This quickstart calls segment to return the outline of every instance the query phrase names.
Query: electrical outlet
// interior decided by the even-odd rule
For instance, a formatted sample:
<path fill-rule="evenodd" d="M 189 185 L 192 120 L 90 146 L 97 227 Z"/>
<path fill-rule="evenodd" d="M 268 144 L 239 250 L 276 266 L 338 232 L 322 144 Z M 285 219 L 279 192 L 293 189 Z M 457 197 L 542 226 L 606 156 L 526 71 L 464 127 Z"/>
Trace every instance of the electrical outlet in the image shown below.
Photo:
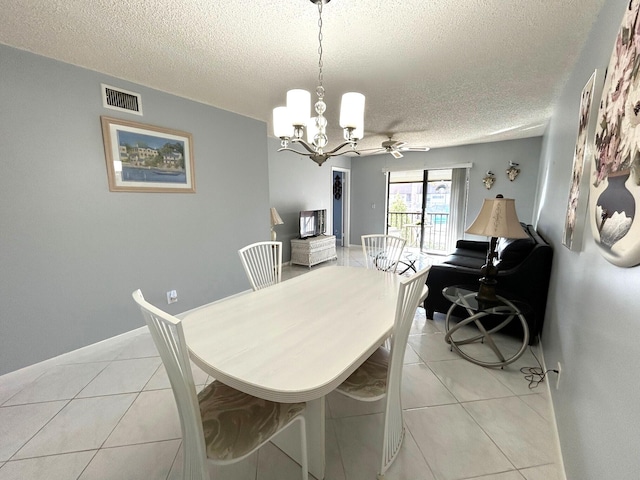
<path fill-rule="evenodd" d="M 172 290 L 167 292 L 167 303 L 170 304 L 174 303 L 178 301 L 178 297 L 177 292 L 176 290 Z"/>
<path fill-rule="evenodd" d="M 561 365 L 559 361 L 557 364 L 557 375 L 556 384 L 555 386 L 556 390 L 559 389 L 561 373 Z"/>

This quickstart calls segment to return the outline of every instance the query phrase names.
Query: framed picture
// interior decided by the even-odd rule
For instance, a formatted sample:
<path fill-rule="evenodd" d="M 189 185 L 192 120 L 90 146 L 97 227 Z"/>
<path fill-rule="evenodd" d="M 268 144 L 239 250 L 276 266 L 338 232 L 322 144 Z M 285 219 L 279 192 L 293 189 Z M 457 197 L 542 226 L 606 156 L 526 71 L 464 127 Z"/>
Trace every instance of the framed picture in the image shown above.
<path fill-rule="evenodd" d="M 587 160 L 593 153 L 593 141 L 595 130 L 594 100 L 599 99 L 602 91 L 603 79 L 602 71 L 596 70 L 590 77 L 582 91 L 580 105 L 578 133 L 574 152 L 571 182 L 569 193 L 566 216 L 562 241 L 565 246 L 571 250 L 580 250 L 585 226 L 589 192 L 588 182 L 589 174 L 588 170 L 589 164 Z"/>
<path fill-rule="evenodd" d="M 170 192 L 195 193 L 193 143 L 191 134 L 185 132 L 119 119 L 102 116 L 101 119 L 109 186 L 110 191 L 139 192 Z"/>
<path fill-rule="evenodd" d="M 640 66 L 640 0 L 630 0 L 624 14 L 613 48 L 600 101 L 591 166 L 589 213 L 592 233 L 596 244 L 603 257 L 612 264 L 622 267 L 632 267 L 640 264 Z"/>

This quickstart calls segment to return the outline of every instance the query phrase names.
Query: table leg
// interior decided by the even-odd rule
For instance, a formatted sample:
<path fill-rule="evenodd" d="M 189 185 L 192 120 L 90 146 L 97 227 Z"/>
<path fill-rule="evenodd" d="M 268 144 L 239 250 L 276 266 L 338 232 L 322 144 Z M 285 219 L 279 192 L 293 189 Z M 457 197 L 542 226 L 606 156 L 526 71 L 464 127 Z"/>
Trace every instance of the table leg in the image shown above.
<path fill-rule="evenodd" d="M 325 473 L 325 398 L 324 397 L 307 402 L 304 416 L 305 416 L 307 439 L 309 472 L 318 480 L 324 479 Z M 287 428 L 271 441 L 293 459 L 300 463 L 300 442 L 299 431 L 297 427 L 293 425 L 293 428 Z"/>
<path fill-rule="evenodd" d="M 488 314 L 482 311 L 476 312 L 469 308 L 467 302 L 465 308 L 469 316 L 451 327 L 450 324 L 452 313 L 457 304 L 452 304 L 447 313 L 445 324 L 446 333 L 444 340 L 464 358 L 478 365 L 486 367 L 503 367 L 517 360 L 525 352 L 529 339 L 529 335 L 528 326 L 525 318 L 515 305 L 500 296 L 502 301 L 510 307 L 514 313 L 510 315 L 498 325 L 487 331 L 479 320 Z M 518 318 L 523 328 L 523 337 L 519 350 L 508 358 L 505 358 L 501 351 L 492 339 L 491 334 L 500 330 L 510 322 L 514 318 Z M 463 351 L 459 346 L 477 342 L 475 341 L 481 340 L 487 344 L 497 357 L 499 361 L 485 361 L 472 357 Z M 479 334 L 468 338 L 456 340 L 452 337 L 454 333 L 473 321 L 479 331 Z"/>

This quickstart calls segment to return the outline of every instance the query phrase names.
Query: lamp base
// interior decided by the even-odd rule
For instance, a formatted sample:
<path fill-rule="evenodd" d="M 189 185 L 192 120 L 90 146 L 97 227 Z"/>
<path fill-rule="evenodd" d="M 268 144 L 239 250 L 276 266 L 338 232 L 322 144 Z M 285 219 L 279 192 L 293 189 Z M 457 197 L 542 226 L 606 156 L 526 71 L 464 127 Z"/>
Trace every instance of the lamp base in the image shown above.
<path fill-rule="evenodd" d="M 276 233 L 274 229 L 272 227 L 271 232 L 271 241 L 275 242 L 276 240 Z"/>
<path fill-rule="evenodd" d="M 479 281 L 480 283 L 478 293 L 476 298 L 481 308 L 487 308 L 498 303 L 499 303 L 495 290 L 496 290 L 498 269 L 493 260 L 497 257 L 496 250 L 497 238 L 493 237 L 492 236 L 488 250 L 486 263 L 481 269 L 482 276 Z"/>
<path fill-rule="evenodd" d="M 475 298 L 481 308 L 486 308 L 494 305 L 499 303 L 495 290 L 497 283 L 496 278 L 482 277 L 480 281 L 478 293 Z"/>

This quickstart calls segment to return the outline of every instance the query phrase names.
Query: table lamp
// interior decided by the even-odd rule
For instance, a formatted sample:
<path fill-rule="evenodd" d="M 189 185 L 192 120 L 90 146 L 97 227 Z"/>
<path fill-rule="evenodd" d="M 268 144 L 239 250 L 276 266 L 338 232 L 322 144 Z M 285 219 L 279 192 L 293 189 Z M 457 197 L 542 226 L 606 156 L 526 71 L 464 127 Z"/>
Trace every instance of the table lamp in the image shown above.
<path fill-rule="evenodd" d="M 478 216 L 465 232 L 477 235 L 490 236 L 490 241 L 485 265 L 482 266 L 479 290 L 476 298 L 480 303 L 489 304 L 497 302 L 495 288 L 497 281 L 498 268 L 495 262 L 497 255 L 496 249 L 498 237 L 509 238 L 526 238 L 527 236 L 520 223 L 515 210 L 515 200 L 506 198 L 499 194 L 495 199 L 485 199 Z"/>
<path fill-rule="evenodd" d="M 271 235 L 271 239 L 272 241 L 276 241 L 276 233 L 274 229 L 274 226 L 283 224 L 284 223 L 277 211 L 276 208 L 272 207 L 270 209 L 270 213 Z"/>

